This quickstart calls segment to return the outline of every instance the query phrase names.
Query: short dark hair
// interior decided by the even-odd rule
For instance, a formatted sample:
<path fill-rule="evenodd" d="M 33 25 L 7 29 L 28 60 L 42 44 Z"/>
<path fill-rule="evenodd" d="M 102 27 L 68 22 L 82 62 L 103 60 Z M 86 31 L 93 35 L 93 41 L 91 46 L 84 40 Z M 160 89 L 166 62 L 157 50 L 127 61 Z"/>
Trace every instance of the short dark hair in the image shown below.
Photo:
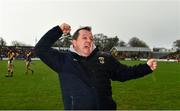
<path fill-rule="evenodd" d="M 77 40 L 78 36 L 79 36 L 79 32 L 80 30 L 84 30 L 91 31 L 91 27 L 89 26 L 83 26 L 85 27 L 80 27 L 80 28 L 76 30 L 72 36 L 72 40 Z"/>

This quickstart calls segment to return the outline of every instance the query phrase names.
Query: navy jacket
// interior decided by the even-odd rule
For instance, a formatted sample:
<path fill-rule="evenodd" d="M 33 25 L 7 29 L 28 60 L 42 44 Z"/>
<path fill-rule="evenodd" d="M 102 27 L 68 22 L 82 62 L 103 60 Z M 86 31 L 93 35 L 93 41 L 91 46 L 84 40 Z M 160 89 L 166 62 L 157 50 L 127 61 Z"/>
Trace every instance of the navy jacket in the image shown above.
<path fill-rule="evenodd" d="M 47 32 L 40 40 L 35 47 L 35 51 L 42 61 L 55 71 L 58 73 L 62 90 L 63 99 L 64 103 L 64 108 L 67 109 L 116 109 L 116 105 L 112 98 L 111 80 L 120 81 L 122 82 L 128 80 L 137 78 L 142 77 L 153 71 L 150 68 L 147 64 L 140 64 L 136 66 L 130 67 L 122 64 L 117 60 L 110 55 L 110 54 L 99 51 L 97 48 L 92 52 L 90 56 L 86 57 L 82 57 L 75 53 L 70 51 L 64 52 L 56 50 L 51 47 L 54 43 L 56 41 L 62 36 L 62 31 L 58 25 Z"/>

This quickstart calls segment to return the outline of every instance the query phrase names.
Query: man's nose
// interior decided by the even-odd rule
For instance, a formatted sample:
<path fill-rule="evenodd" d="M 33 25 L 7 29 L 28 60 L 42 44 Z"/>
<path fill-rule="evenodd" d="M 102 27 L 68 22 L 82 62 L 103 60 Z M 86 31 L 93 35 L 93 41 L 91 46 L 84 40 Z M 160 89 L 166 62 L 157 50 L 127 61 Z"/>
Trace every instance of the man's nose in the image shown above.
<path fill-rule="evenodd" d="M 92 39 L 91 38 L 87 38 L 88 43 L 89 42 L 92 42 Z"/>

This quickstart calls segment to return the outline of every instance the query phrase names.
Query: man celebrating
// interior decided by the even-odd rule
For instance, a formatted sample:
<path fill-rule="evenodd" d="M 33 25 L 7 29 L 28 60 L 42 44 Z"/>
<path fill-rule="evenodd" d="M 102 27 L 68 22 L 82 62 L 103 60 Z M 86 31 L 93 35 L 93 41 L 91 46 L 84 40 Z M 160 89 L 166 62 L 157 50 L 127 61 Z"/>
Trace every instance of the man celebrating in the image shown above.
<path fill-rule="evenodd" d="M 90 27 L 82 27 L 76 30 L 72 37 L 72 44 L 70 47 L 70 51 L 66 52 L 60 52 L 50 47 L 63 35 L 61 34 L 66 34 L 70 33 L 71 29 L 70 25 L 64 23 L 59 26 L 54 27 L 45 34 L 35 46 L 35 51 L 42 61 L 55 71 L 58 73 L 61 84 L 64 106 L 65 109 L 105 109 L 103 110 L 112 109 L 116 109 L 116 103 L 112 100 L 111 80 L 116 81 L 121 81 L 121 82 L 137 78 L 142 77 L 150 73 L 156 69 L 156 59 L 149 59 L 146 64 L 138 64 L 140 65 L 130 67 L 122 64 L 111 55 L 107 53 L 100 51 L 96 47 L 93 42 L 93 35 Z"/>

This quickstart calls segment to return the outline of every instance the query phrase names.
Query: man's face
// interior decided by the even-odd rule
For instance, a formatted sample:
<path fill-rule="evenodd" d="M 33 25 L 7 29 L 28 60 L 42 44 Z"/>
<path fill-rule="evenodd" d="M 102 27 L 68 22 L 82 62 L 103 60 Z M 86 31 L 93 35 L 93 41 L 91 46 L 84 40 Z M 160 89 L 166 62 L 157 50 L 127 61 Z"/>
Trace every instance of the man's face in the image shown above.
<path fill-rule="evenodd" d="M 85 30 L 81 30 L 79 31 L 79 35 L 77 39 L 78 40 L 73 40 L 73 44 L 74 48 L 81 56 L 85 56 L 86 57 L 90 55 L 93 49 L 93 39 L 92 32 Z"/>

